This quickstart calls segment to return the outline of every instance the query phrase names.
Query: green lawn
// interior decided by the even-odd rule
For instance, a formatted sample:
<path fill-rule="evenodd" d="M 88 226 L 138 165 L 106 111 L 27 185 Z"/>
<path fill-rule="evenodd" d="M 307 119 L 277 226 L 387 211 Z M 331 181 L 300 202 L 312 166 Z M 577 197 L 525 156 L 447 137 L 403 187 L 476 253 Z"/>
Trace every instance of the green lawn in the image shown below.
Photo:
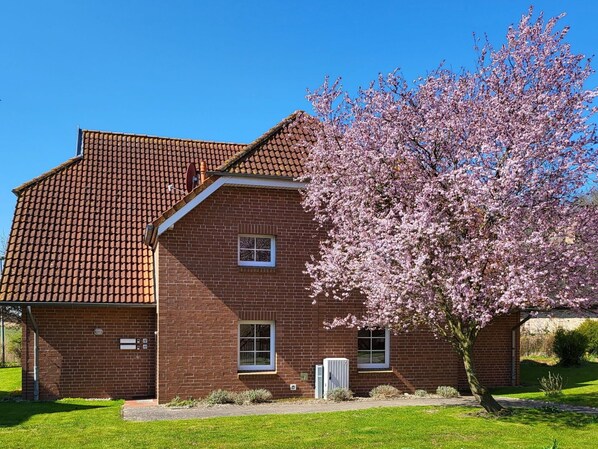
<path fill-rule="evenodd" d="M 598 361 L 585 361 L 581 366 L 565 368 L 554 364 L 554 359 L 535 359 L 533 360 L 522 360 L 521 365 L 521 386 L 495 389 L 493 394 L 523 398 L 541 400 L 547 400 L 572 404 L 598 407 Z M 549 371 L 554 374 L 558 373 L 562 376 L 564 385 L 563 396 L 548 399 L 541 390 L 538 379 L 547 376 Z"/>
<path fill-rule="evenodd" d="M 144 423 L 126 422 L 120 418 L 121 401 L 62 400 L 44 403 L 8 402 L 0 403 L 0 440 L 2 448 L 180 448 L 195 447 L 240 448 L 254 447 L 327 448 L 358 447 L 363 448 L 532 448 L 543 449 L 549 446 L 554 438 L 558 439 L 560 449 L 595 447 L 598 430 L 598 418 L 568 413 L 551 413 L 546 411 L 518 410 L 511 416 L 499 419 L 481 417 L 474 414 L 475 409 L 459 407 L 443 408 L 439 407 L 382 408 L 361 411 L 317 414 L 242 417 Z"/>
<path fill-rule="evenodd" d="M 596 436 L 598 432 L 598 417 L 547 410 L 515 410 L 511 417 L 487 418 L 478 414 L 479 409 L 460 407 L 429 407 L 381 408 L 359 411 L 317 414 L 257 416 L 143 423 L 125 422 L 120 417 L 121 401 L 95 401 L 68 399 L 52 402 L 0 402 L 0 448 L 176 448 L 199 447 L 228 448 L 266 447 L 313 448 L 338 448 L 342 447 L 423 449 L 428 448 L 514 448 L 547 449 L 557 438 L 560 449 L 596 447 Z M 565 397 L 569 402 L 585 403 L 592 397 L 596 400 L 598 363 L 587 363 L 583 368 L 571 368 L 560 372 L 571 380 Z M 20 388 L 20 368 L 0 368 L 0 397 Z M 523 380 L 531 383 L 548 369 L 557 370 L 536 362 L 525 362 L 522 371 Z M 517 396 L 536 397 L 531 385 L 512 394 Z"/>
<path fill-rule="evenodd" d="M 20 394 L 21 386 L 21 367 L 12 367 L 10 368 L 0 368 L 0 400 L 4 399 L 11 396 L 15 396 Z"/>

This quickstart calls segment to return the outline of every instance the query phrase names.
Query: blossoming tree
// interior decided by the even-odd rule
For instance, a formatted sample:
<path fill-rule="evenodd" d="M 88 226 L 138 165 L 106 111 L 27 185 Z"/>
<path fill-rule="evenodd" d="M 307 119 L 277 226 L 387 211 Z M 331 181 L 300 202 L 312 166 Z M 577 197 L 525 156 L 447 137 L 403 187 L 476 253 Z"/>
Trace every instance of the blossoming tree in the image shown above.
<path fill-rule="evenodd" d="M 530 308 L 589 307 L 596 301 L 597 209 L 577 199 L 596 169 L 597 133 L 589 117 L 596 112 L 592 102 L 598 91 L 583 88 L 591 70 L 588 59 L 572 53 L 565 40 L 567 28 L 556 30 L 560 18 L 532 20 L 532 10 L 508 31 L 505 45 L 496 50 L 487 43 L 478 50 L 476 69 L 457 73 L 442 67 L 411 84 L 395 73 L 379 79 L 353 97 L 343 91 L 339 83 L 326 84 L 308 96 L 319 119 L 316 144 L 309 155 L 307 165 L 309 181 L 303 204 L 329 232 L 320 247 L 320 256 L 308 264 L 314 298 L 324 295 L 340 300 L 361 295 L 365 313 L 336 318 L 329 326 L 385 327 L 400 331 L 425 327 L 449 342 L 462 359 L 472 393 L 486 410 L 497 413 L 501 408 L 476 376 L 472 350 L 479 332 L 495 318 Z"/>

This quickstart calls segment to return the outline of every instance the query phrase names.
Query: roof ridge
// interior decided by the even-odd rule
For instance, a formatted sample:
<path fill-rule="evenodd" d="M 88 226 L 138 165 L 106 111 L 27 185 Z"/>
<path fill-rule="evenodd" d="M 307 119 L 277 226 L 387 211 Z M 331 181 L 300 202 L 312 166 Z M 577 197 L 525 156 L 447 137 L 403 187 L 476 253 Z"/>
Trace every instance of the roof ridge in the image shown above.
<path fill-rule="evenodd" d="M 83 158 L 83 155 L 77 155 L 60 164 L 37 176 L 30 180 L 25 182 L 18 186 L 12 189 L 12 192 L 19 197 L 21 193 L 28 188 L 52 176 L 69 167 L 75 163 Z"/>
<path fill-rule="evenodd" d="M 184 138 L 171 137 L 154 135 L 134 133 L 130 133 L 114 131 L 95 130 L 89 129 L 81 129 L 82 132 L 95 133 L 115 135 L 119 135 L 131 137 L 137 137 L 157 139 L 190 142 L 204 143 L 215 144 L 230 145 L 241 146 L 247 146 L 247 143 L 230 142 L 207 140 Z"/>
<path fill-rule="evenodd" d="M 242 150 L 223 163 L 220 167 L 216 168 L 213 172 L 223 172 L 228 170 L 235 164 L 245 157 L 248 156 L 271 138 L 286 125 L 296 120 L 300 116 L 307 113 L 302 110 L 296 110 L 249 144 Z"/>

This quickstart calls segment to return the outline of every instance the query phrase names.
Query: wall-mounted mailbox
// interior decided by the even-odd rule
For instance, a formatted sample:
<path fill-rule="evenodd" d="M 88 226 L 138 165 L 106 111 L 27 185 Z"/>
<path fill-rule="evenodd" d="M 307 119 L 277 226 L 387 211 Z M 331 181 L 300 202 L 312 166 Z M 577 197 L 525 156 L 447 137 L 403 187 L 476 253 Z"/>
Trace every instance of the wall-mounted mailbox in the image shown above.
<path fill-rule="evenodd" d="M 121 338 L 120 341 L 120 349 L 123 350 L 134 350 L 138 349 L 137 344 L 137 340 L 134 338 Z"/>

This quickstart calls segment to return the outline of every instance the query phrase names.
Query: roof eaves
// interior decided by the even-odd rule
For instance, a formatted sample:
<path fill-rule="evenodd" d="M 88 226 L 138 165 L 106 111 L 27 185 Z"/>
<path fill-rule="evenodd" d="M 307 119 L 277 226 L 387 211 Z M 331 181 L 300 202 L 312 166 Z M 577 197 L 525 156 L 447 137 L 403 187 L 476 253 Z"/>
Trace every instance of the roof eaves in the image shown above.
<path fill-rule="evenodd" d="M 6 306 L 11 305 L 20 305 L 43 306 L 92 306 L 103 307 L 107 306 L 120 307 L 155 308 L 157 303 L 148 301 L 144 302 L 97 302 L 75 301 L 31 301 L 17 300 L 13 301 L 9 300 L 0 300 L 0 305 Z"/>
<path fill-rule="evenodd" d="M 148 225 L 146 227 L 144 238 L 144 242 L 150 247 L 154 248 L 158 235 L 158 227 L 178 211 L 212 184 L 220 176 L 209 176 L 205 181 L 183 197 L 170 208 Z"/>
<path fill-rule="evenodd" d="M 16 196 L 20 196 L 23 191 L 48 178 L 62 171 L 71 166 L 75 163 L 82 160 L 83 156 L 81 154 L 70 159 L 46 172 L 41 175 L 34 178 L 24 183 L 19 186 L 14 188 L 12 191 Z"/>

